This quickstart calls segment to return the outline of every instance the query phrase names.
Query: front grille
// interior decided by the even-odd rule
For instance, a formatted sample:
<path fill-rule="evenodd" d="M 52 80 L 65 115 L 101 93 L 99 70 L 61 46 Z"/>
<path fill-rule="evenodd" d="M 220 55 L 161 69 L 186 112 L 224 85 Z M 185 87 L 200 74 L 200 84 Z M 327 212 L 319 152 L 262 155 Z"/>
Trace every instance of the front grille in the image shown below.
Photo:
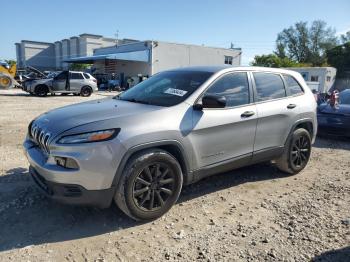
<path fill-rule="evenodd" d="M 47 153 L 49 153 L 49 141 L 51 137 L 51 135 L 49 132 L 45 131 L 45 129 L 34 123 L 30 126 L 29 134 L 33 141 L 43 150 Z"/>

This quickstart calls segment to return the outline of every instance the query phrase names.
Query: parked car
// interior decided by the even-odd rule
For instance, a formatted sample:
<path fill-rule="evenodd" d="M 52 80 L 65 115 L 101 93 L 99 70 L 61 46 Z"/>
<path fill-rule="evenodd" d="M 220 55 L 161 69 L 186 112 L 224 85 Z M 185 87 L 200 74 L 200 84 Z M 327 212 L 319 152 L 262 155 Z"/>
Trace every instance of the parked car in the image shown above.
<path fill-rule="evenodd" d="M 159 73 L 115 97 L 72 105 L 53 110 L 38 117 L 30 123 L 27 137 L 24 143 L 25 152 L 30 164 L 30 174 L 38 186 L 45 194 L 54 199 L 66 203 L 91 205 L 101 207 L 109 207 L 113 199 L 127 215 L 137 220 L 148 220 L 157 218 L 165 213 L 176 203 L 183 185 L 187 185 L 207 176 L 264 161 L 274 160 L 279 170 L 296 175 L 307 165 L 317 129 L 316 109 L 317 105 L 312 93 L 298 72 L 278 69 L 247 67 L 190 67 Z"/>
<path fill-rule="evenodd" d="M 45 96 L 50 93 L 53 94 L 57 93 L 64 94 L 68 94 L 72 93 L 78 95 L 84 96 L 85 97 L 90 96 L 93 92 L 97 91 L 97 82 L 95 78 L 88 73 L 81 72 L 75 71 L 63 71 L 55 75 L 51 73 L 52 78 L 47 78 L 29 81 L 25 86 L 24 90 L 30 93 L 41 97 Z"/>
<path fill-rule="evenodd" d="M 338 103 L 333 104 L 326 102 L 320 104 L 317 111 L 317 115 L 319 127 L 319 133 L 322 134 L 344 136 L 350 137 L 350 89 L 346 89 L 339 93 Z"/>

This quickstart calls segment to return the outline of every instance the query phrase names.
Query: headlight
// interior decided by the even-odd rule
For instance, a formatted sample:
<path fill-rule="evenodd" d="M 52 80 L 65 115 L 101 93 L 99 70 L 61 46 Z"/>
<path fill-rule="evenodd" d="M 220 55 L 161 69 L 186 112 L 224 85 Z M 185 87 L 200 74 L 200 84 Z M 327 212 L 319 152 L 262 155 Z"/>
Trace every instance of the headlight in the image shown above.
<path fill-rule="evenodd" d="M 61 138 L 57 141 L 57 143 L 62 144 L 71 144 L 84 143 L 97 142 L 104 141 L 112 139 L 119 133 L 120 129 L 111 129 L 107 130 L 104 130 L 91 132 L 74 135 L 65 136 Z"/>

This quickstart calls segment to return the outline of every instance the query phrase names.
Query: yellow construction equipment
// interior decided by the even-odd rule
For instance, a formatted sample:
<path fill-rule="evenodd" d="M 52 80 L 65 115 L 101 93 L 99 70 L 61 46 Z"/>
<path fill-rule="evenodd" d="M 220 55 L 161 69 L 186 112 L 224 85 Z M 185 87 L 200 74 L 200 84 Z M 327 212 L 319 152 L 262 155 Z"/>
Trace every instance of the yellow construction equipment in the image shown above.
<path fill-rule="evenodd" d="M 11 66 L 9 66 L 4 64 L 0 64 L 0 89 L 6 89 L 15 87 L 15 86 L 19 84 L 17 82 L 14 78 L 16 74 L 16 64 L 14 64 Z"/>

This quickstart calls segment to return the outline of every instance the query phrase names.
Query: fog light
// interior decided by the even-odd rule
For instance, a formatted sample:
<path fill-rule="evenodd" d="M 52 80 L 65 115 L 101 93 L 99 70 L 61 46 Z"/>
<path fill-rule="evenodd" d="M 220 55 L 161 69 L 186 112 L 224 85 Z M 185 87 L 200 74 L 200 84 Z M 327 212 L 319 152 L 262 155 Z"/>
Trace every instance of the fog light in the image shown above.
<path fill-rule="evenodd" d="M 78 169 L 79 167 L 77 163 L 74 159 L 63 157 L 55 157 L 55 161 L 57 165 L 65 168 L 72 169 Z"/>

